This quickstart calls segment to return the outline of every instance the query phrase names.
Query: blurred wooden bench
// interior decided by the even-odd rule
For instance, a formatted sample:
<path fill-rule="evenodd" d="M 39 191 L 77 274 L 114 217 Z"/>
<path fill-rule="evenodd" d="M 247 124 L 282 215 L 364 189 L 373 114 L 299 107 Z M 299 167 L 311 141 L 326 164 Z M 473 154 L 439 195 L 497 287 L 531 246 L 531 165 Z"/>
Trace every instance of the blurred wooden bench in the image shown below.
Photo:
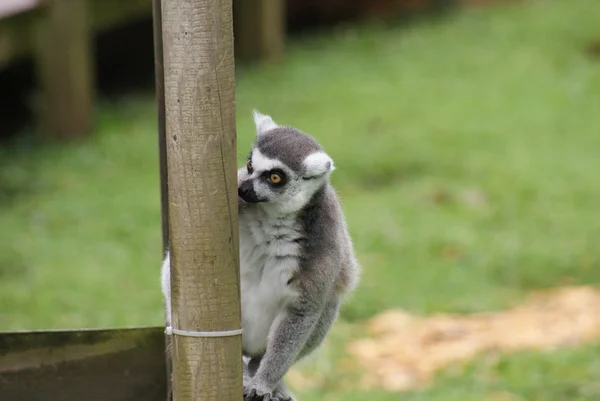
<path fill-rule="evenodd" d="M 94 5 L 102 2 L 83 0 L 0 0 L 0 68 L 17 59 L 33 55 L 41 95 L 37 106 L 39 113 L 40 132 L 48 139 L 57 140 L 83 138 L 92 129 L 94 95 L 93 46 L 93 35 L 96 30 L 111 24 L 119 14 L 130 18 L 133 11 L 146 12 L 152 0 L 127 0 L 116 15 L 111 15 L 108 11 Z"/>
<path fill-rule="evenodd" d="M 92 128 L 94 103 L 95 79 L 93 45 L 94 34 L 138 18 L 147 18 L 152 15 L 152 0 L 124 0 L 118 1 L 94 0 L 0 0 L 0 69 L 17 59 L 33 55 L 41 95 L 38 104 L 40 133 L 49 140 L 72 140 L 85 137 Z M 284 32 L 284 0 L 234 0 L 236 40 L 236 58 L 243 60 L 279 58 L 283 50 Z"/>

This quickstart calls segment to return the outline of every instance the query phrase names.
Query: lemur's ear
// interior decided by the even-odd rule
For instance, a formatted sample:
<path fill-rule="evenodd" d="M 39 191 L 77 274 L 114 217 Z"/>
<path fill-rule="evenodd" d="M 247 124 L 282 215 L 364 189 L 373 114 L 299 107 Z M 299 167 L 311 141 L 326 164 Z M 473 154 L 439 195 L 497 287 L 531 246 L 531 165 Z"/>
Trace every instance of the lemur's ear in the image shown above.
<path fill-rule="evenodd" d="M 271 117 L 267 115 L 260 113 L 256 108 L 253 112 L 254 121 L 256 126 L 256 130 L 257 136 L 261 135 L 272 129 L 279 127 L 279 125 L 275 123 Z"/>
<path fill-rule="evenodd" d="M 303 162 L 304 166 L 304 178 L 315 178 L 331 172 L 335 170 L 335 167 L 333 161 L 326 153 L 322 152 L 315 152 L 306 157 Z"/>

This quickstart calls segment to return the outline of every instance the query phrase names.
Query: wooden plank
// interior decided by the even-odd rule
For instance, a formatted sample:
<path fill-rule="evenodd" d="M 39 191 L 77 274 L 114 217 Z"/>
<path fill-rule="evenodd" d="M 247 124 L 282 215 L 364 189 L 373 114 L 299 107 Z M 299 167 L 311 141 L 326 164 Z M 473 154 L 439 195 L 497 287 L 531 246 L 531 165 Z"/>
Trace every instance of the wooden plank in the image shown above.
<path fill-rule="evenodd" d="M 88 16 L 88 0 L 73 1 L 65 0 L 55 0 L 47 4 L 37 24 L 36 35 L 37 42 L 36 63 L 42 94 L 40 106 L 41 112 L 41 131 L 48 140 L 69 140 L 82 138 L 91 130 L 94 94 L 92 39 Z"/>
<path fill-rule="evenodd" d="M 285 39 L 285 0 L 255 0 L 251 1 L 237 0 L 234 4 L 235 36 L 235 50 L 237 59 L 245 61 L 253 61 L 257 60 L 270 61 L 279 59 L 283 54 Z"/>
<path fill-rule="evenodd" d="M 165 401 L 166 385 L 165 355 L 163 327 L 140 327 L 119 329 L 34 331 L 30 332 L 0 332 L 0 399 L 15 401 L 70 401 L 75 400 L 98 401 Z"/>
<path fill-rule="evenodd" d="M 2 0 L 0 3 L 0 18 L 4 18 L 12 16 L 33 9 L 39 5 L 41 0 Z"/>
<path fill-rule="evenodd" d="M 232 0 L 162 0 L 162 17 L 168 193 L 170 259 L 171 263 L 172 324 L 174 328 L 186 331 L 228 331 L 241 329 L 239 262 L 235 89 L 235 70 L 233 52 Z M 173 398 L 177 401 L 240 401 L 242 397 L 241 333 L 232 336 L 200 337 L 173 335 L 172 342 L 173 376 Z"/>

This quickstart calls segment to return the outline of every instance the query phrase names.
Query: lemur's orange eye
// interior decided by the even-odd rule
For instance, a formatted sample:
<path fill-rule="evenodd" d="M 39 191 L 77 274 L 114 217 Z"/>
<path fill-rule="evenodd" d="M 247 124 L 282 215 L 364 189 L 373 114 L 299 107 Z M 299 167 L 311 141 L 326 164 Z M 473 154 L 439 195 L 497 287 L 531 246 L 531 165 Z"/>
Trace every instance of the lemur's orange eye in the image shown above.
<path fill-rule="evenodd" d="M 247 168 L 248 172 L 250 172 L 251 173 L 253 169 L 252 162 L 249 160 L 247 163 Z"/>
<path fill-rule="evenodd" d="M 276 184 L 280 182 L 281 180 L 281 179 L 280 175 L 274 173 L 270 175 L 270 181 Z"/>

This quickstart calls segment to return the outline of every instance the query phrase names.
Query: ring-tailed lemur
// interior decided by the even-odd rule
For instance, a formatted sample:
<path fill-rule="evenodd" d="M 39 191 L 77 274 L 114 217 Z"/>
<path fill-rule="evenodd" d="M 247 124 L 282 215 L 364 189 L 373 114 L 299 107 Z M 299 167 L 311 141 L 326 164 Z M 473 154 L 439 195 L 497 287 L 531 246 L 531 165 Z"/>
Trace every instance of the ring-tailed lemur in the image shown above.
<path fill-rule="evenodd" d="M 320 345 L 337 316 L 341 301 L 358 284 L 360 267 L 356 259 L 342 209 L 335 191 L 328 180 L 334 168 L 333 161 L 314 138 L 293 127 L 279 125 L 270 117 L 254 111 L 254 119 L 257 135 L 245 167 L 238 170 L 238 192 L 242 315 L 244 367 L 244 400 L 294 400 L 282 380 L 292 364 L 313 351 Z M 171 324 L 169 252 L 167 252 L 162 269 L 162 288 L 165 299 L 167 325 Z"/>

